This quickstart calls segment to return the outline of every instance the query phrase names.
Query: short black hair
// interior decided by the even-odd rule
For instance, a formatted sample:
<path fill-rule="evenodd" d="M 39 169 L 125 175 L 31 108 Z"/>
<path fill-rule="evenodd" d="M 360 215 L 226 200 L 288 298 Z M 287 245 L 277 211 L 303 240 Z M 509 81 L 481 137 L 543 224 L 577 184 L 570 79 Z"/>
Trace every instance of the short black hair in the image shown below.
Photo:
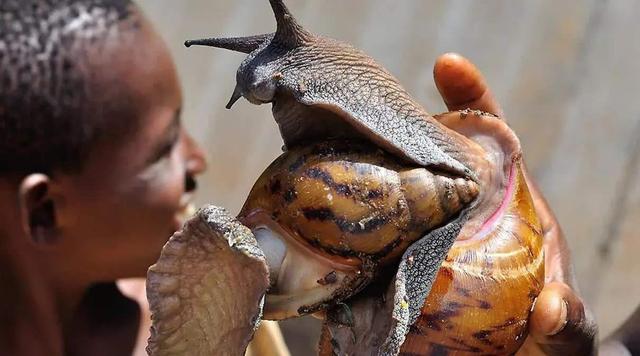
<path fill-rule="evenodd" d="M 122 22 L 133 17 L 133 6 L 130 0 L 0 0 L 0 174 L 65 171 L 80 170 L 92 145 L 104 125 L 92 104 L 91 73 L 87 72 L 86 49 L 96 45 L 119 29 Z"/>

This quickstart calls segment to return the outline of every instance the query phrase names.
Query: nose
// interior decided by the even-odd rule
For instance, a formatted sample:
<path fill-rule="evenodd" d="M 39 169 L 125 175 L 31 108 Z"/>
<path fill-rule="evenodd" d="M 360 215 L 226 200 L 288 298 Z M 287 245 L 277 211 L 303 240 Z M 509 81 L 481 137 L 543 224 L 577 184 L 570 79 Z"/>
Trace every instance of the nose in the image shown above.
<path fill-rule="evenodd" d="M 185 131 L 183 131 L 185 145 L 186 167 L 186 171 L 187 175 L 192 177 L 201 174 L 206 170 L 207 166 L 206 157 L 204 152 L 198 143 Z"/>

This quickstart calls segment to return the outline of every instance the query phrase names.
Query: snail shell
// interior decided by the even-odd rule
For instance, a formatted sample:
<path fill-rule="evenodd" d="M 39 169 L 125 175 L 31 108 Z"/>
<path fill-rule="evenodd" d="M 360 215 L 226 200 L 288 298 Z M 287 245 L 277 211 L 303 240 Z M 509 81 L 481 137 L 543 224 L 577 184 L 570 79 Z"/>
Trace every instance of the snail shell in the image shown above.
<path fill-rule="evenodd" d="M 444 261 L 418 318 L 411 328 L 400 353 L 432 355 L 447 349 L 453 355 L 492 354 L 513 354 L 518 350 L 526 336 L 528 316 L 534 301 L 544 284 L 544 262 L 541 227 L 518 161 L 512 168 L 508 196 L 485 229 L 472 239 L 456 241 Z"/>
<path fill-rule="evenodd" d="M 311 312 L 336 304 L 360 290 L 376 275 L 379 269 L 398 259 L 410 244 L 430 231 L 446 224 L 455 217 L 478 196 L 478 184 L 470 180 L 432 172 L 423 167 L 401 163 L 397 158 L 369 144 L 340 141 L 329 141 L 302 148 L 289 150 L 272 163 L 255 184 L 239 216 L 240 220 L 254 232 L 267 257 L 272 284 L 265 306 L 265 317 L 279 319 Z"/>

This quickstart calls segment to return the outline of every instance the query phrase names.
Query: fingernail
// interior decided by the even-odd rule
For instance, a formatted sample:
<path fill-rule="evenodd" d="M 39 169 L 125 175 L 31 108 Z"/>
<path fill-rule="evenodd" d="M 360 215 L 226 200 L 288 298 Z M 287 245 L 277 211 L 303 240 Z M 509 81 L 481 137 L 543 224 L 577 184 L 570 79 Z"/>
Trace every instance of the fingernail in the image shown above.
<path fill-rule="evenodd" d="M 561 310 L 560 308 L 560 313 L 556 327 L 551 330 L 551 331 L 547 333 L 547 336 L 552 336 L 557 334 L 564 329 L 568 321 L 568 304 L 566 300 L 562 299 Z"/>

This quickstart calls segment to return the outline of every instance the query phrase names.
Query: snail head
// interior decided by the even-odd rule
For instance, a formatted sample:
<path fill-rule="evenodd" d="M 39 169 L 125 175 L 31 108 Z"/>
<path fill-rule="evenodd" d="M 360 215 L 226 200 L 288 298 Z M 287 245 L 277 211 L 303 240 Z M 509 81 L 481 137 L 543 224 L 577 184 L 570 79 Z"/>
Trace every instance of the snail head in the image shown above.
<path fill-rule="evenodd" d="M 279 83 L 283 78 L 281 70 L 291 53 L 300 47 L 311 42 L 314 36 L 299 25 L 281 0 L 269 0 L 277 22 L 277 28 L 275 33 L 264 34 L 244 37 L 212 38 L 185 41 L 185 46 L 200 45 L 228 49 L 250 55 L 242 62 L 237 72 L 236 79 L 237 83 L 231 98 L 226 107 L 230 109 L 236 101 L 243 97 L 253 104 L 260 104 L 272 102 L 276 94 Z"/>

